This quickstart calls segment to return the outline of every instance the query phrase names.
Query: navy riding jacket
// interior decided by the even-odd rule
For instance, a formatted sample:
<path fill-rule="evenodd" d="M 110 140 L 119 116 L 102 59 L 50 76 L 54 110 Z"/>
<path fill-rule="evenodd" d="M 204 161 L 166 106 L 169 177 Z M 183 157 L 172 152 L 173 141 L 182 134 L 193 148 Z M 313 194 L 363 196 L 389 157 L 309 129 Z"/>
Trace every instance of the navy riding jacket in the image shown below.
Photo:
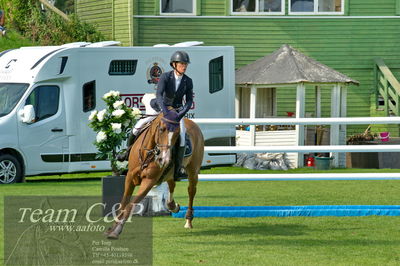
<path fill-rule="evenodd" d="M 190 109 L 193 103 L 193 83 L 191 78 L 184 74 L 182 78 L 181 82 L 177 90 L 175 91 L 176 86 L 176 82 L 175 78 L 174 71 L 169 71 L 171 72 L 166 72 L 161 75 L 158 84 L 158 88 L 156 94 L 156 101 L 152 101 L 151 104 L 154 109 L 162 110 L 164 114 L 168 113 L 168 107 L 172 107 L 178 110 L 178 116 L 180 120 L 184 116 Z M 183 106 L 183 98 L 185 95 L 185 103 Z"/>

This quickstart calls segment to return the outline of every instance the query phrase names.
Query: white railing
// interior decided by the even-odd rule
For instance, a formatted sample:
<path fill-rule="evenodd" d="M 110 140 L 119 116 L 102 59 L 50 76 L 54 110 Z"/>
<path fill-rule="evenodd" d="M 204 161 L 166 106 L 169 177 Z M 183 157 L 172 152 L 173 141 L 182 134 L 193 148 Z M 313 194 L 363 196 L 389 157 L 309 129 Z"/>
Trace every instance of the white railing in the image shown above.
<path fill-rule="evenodd" d="M 287 174 L 199 174 L 199 180 L 206 181 L 242 181 L 240 180 L 249 181 L 279 180 L 380 180 L 384 179 L 389 180 L 400 180 L 400 173 L 309 173 L 297 174 L 289 173 Z"/>
<path fill-rule="evenodd" d="M 200 124 L 213 124 L 236 125 L 321 125 L 366 124 L 400 124 L 400 117 L 342 117 L 338 118 L 264 118 L 246 119 L 242 118 L 236 119 L 193 119 L 194 122 Z M 264 152 L 298 152 L 302 153 L 317 152 L 400 152 L 400 145 L 341 145 L 323 146 L 318 146 L 232 146 L 205 146 L 205 152 L 212 153 L 228 153 L 241 152 L 246 153 L 253 152 L 257 153 Z"/>
<path fill-rule="evenodd" d="M 373 124 L 400 124 L 400 117 L 344 117 L 339 118 L 279 118 L 231 119 L 193 119 L 193 121 L 199 124 L 213 124 L 236 125 L 324 125 Z M 372 180 L 391 179 L 400 180 L 400 173 L 309 173 L 307 174 L 200 174 L 198 179 L 203 181 L 214 180 L 222 181 L 227 180 L 322 180 Z M 209 153 L 234 153 L 241 152 L 246 153 L 273 152 L 298 152 L 302 153 L 315 152 L 400 152 L 400 145 L 341 145 L 323 146 L 318 146 L 224 146 L 206 146 L 205 151 Z"/>
<path fill-rule="evenodd" d="M 198 124 L 213 124 L 236 125 L 330 125 L 367 124 L 365 125 L 374 124 L 400 124 L 400 117 L 340 117 L 336 118 L 256 118 L 252 119 L 242 118 L 211 118 L 213 119 L 205 118 L 193 119 L 194 122 Z"/>
<path fill-rule="evenodd" d="M 333 146 L 325 145 L 321 145 L 319 146 L 206 146 L 204 150 L 209 153 L 234 153 L 238 152 L 241 153 L 255 153 L 268 152 L 272 153 L 281 152 L 293 152 L 306 153 L 321 152 L 325 153 L 330 152 L 400 152 L 400 145 L 331 145 Z"/>

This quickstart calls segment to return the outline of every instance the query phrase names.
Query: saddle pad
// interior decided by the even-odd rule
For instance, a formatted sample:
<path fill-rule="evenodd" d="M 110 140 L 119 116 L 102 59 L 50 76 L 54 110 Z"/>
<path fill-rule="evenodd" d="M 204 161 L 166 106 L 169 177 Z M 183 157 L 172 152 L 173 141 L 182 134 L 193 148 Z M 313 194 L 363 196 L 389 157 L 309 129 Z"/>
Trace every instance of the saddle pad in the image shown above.
<path fill-rule="evenodd" d="M 188 135 L 189 134 L 185 134 L 185 152 L 184 157 L 188 157 L 188 156 L 192 155 L 192 149 L 193 151 L 192 144 L 192 143 Z"/>

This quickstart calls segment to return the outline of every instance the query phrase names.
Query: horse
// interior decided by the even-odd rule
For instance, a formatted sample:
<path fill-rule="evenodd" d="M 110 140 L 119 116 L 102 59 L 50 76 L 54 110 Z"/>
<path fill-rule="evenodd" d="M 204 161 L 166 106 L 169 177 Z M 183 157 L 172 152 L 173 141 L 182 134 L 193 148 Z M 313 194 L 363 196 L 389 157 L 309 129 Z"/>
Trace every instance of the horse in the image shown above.
<path fill-rule="evenodd" d="M 179 122 L 170 121 L 161 113 L 151 122 L 150 126 L 141 133 L 134 143 L 129 154 L 128 167 L 128 171 L 125 180 L 124 193 L 120 205 L 119 212 L 112 227 L 107 230 L 104 234 L 110 239 L 118 239 L 124 225 L 136 205 L 144 198 L 154 185 L 167 181 L 169 189 L 169 197 L 167 201 L 167 207 L 170 211 L 175 213 L 179 211 L 180 207 L 175 201 L 173 196 L 175 187 L 173 163 L 172 159 L 174 146 L 177 142 L 179 135 Z M 186 219 L 185 228 L 193 228 L 192 222 L 193 218 L 193 203 L 196 192 L 197 183 L 204 153 L 204 138 L 198 125 L 191 120 L 183 118 L 186 131 L 192 145 L 192 155 L 185 157 L 183 164 L 189 177 L 188 194 L 189 198 L 188 207 L 185 217 Z M 131 202 L 130 199 L 136 186 L 139 186 L 139 190 Z M 176 125 L 171 128 L 171 123 Z"/>

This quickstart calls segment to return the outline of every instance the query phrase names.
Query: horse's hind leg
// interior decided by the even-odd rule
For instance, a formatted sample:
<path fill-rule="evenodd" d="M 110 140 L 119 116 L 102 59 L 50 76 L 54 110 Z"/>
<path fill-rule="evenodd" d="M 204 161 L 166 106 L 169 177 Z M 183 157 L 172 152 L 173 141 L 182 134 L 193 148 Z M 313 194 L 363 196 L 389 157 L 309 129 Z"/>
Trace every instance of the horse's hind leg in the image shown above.
<path fill-rule="evenodd" d="M 186 220 L 185 226 L 184 227 L 189 229 L 193 228 L 192 223 L 194 210 L 193 209 L 193 204 L 194 198 L 196 194 L 197 188 L 198 178 L 198 174 L 196 173 L 190 173 L 188 191 L 189 199 L 188 208 L 185 216 Z"/>

